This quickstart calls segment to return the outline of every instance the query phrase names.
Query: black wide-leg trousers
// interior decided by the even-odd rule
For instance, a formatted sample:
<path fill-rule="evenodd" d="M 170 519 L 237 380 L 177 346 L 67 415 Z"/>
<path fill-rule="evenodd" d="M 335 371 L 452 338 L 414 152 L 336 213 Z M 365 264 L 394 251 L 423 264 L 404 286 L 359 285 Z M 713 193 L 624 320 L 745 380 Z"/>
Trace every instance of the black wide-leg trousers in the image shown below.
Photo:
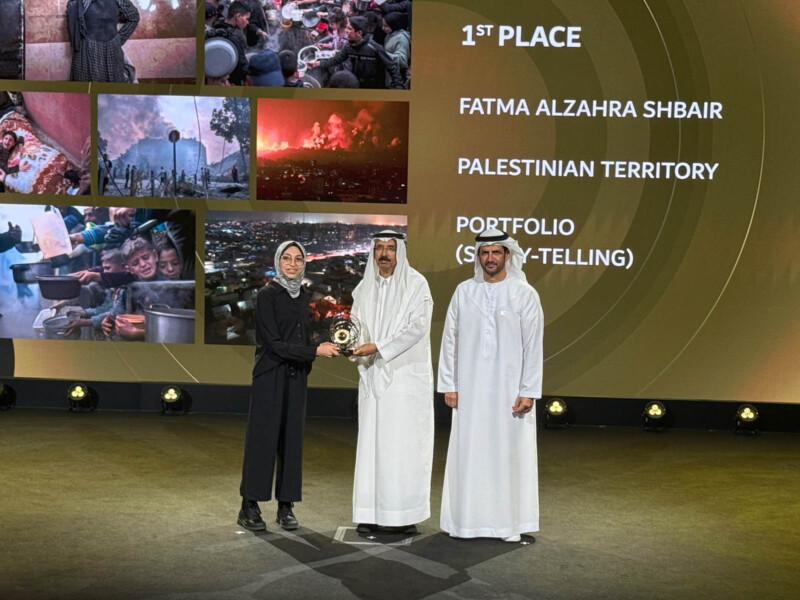
<path fill-rule="evenodd" d="M 240 490 L 241 496 L 250 500 L 265 501 L 272 499 L 273 472 L 275 475 L 275 497 L 280 501 L 295 502 L 301 500 L 302 463 L 302 449 L 306 410 L 307 374 L 301 371 L 295 371 L 293 376 L 289 376 L 283 364 L 253 378 L 246 435 L 242 479 Z"/>

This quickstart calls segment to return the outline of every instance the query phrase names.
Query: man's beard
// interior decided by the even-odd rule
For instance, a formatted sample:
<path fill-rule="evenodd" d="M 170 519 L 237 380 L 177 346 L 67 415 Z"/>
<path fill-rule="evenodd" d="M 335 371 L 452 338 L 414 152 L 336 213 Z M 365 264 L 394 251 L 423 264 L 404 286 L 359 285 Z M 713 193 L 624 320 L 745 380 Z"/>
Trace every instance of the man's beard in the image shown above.
<path fill-rule="evenodd" d="M 497 263 L 485 263 L 482 267 L 485 274 L 490 275 L 495 275 L 501 271 L 502 267 Z"/>

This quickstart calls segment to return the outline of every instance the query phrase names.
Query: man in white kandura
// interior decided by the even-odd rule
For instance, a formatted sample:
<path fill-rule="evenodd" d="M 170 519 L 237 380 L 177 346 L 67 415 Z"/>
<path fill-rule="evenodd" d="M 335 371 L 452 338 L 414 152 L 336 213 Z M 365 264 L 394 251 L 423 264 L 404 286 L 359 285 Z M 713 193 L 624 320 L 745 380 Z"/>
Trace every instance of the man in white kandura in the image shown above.
<path fill-rule="evenodd" d="M 368 261 L 363 279 L 353 292 L 354 301 L 351 313 L 362 325 L 360 344 L 352 351 L 359 369 L 359 426 L 353 496 L 353 520 L 358 523 L 358 533 L 369 533 L 380 527 L 406 533 L 416 532 L 415 524 L 430 517 L 430 490 L 434 432 L 433 395 L 433 376 L 431 364 L 430 330 L 433 301 L 426 278 L 408 265 L 403 234 L 387 230 L 374 234 L 371 250 L 372 260 Z"/>
<path fill-rule="evenodd" d="M 454 537 L 497 537 L 509 542 L 519 542 L 521 533 L 539 531 L 538 477 L 534 399 L 541 397 L 543 316 L 538 294 L 528 283 L 522 269 L 524 256 L 516 241 L 501 231 L 490 229 L 476 237 L 474 277 L 458 285 L 449 306 L 444 329 L 439 363 L 438 390 L 444 393 L 446 403 L 454 409 L 445 473 L 440 522 L 440 527 Z"/>

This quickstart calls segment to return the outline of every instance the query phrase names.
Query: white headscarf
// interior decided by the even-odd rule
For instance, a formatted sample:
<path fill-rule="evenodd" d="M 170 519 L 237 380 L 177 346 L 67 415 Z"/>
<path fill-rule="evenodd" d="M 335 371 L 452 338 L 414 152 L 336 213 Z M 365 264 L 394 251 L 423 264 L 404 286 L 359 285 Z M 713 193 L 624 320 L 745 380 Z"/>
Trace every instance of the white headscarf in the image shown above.
<path fill-rule="evenodd" d="M 395 331 L 403 320 L 409 300 L 406 293 L 409 268 L 406 253 L 406 246 L 403 234 L 392 230 L 384 230 L 374 235 L 370 247 L 370 254 L 365 270 L 363 278 L 353 292 L 354 299 L 358 297 L 362 312 L 361 318 L 371 341 L 385 339 L 390 333 Z M 395 240 L 397 245 L 396 257 L 397 263 L 393 275 L 394 292 L 386 298 L 387 305 L 383 308 L 383 315 L 391 317 L 381 319 L 381 323 L 377 323 L 378 308 L 377 303 L 379 286 L 382 278 L 375 260 L 375 242 Z"/>
<path fill-rule="evenodd" d="M 525 257 L 518 243 L 505 232 L 495 229 L 486 229 L 475 238 L 474 268 L 475 272 L 474 279 L 479 282 L 485 282 L 484 273 L 479 260 L 479 249 L 484 246 L 495 245 L 499 245 L 509 250 L 510 255 L 505 267 L 508 275 L 515 277 L 527 283 L 526 275 L 521 268 L 525 261 Z"/>
<path fill-rule="evenodd" d="M 298 298 L 301 289 L 306 265 L 305 262 L 307 255 L 305 248 L 298 241 L 288 240 L 279 245 L 274 259 L 276 274 L 273 280 L 286 289 L 292 298 Z M 285 250 L 292 245 L 297 247 L 300 251 L 304 260 L 303 267 L 295 278 L 291 279 L 286 276 L 282 271 L 280 259 Z"/>

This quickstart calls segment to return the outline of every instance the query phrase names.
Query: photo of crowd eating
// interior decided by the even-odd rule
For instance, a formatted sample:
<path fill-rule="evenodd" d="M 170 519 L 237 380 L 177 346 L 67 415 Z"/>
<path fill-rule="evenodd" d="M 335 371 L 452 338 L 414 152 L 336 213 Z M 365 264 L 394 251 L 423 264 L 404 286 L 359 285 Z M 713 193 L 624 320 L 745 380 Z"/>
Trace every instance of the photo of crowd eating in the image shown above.
<path fill-rule="evenodd" d="M 263 200 L 282 200 L 391 203 L 405 203 L 407 199 L 408 153 L 408 103 L 400 102 L 313 100 L 260 98 L 258 102 L 257 129 L 257 198 Z"/>
<path fill-rule="evenodd" d="M 206 214 L 205 235 L 205 340 L 206 344 L 255 345 L 255 303 L 258 290 L 268 284 L 275 275 L 274 254 L 281 243 L 289 239 L 301 242 L 308 253 L 303 285 L 309 291 L 312 341 L 329 341 L 329 327 L 335 317 L 348 314 L 353 301 L 352 292 L 362 278 L 369 256 L 371 238 L 373 234 L 388 228 L 405 234 L 407 227 L 407 217 L 402 215 L 383 215 L 224 211 L 210 211 Z"/>
<path fill-rule="evenodd" d="M 0 91 L 0 192 L 10 192 L 28 194 L 59 194 L 78 195 L 89 194 L 91 185 L 90 160 L 90 98 L 88 94 L 66 93 Z"/>
<path fill-rule="evenodd" d="M 193 211 L 118 207 L 1 204 L 0 209 L 0 300 L 0 338 L 11 338 L 112 341 L 138 341 L 168 343 L 192 343 L 194 339 L 195 307 L 195 217 Z"/>
<path fill-rule="evenodd" d="M 194 83 L 196 79 L 195 62 L 197 0 L 41 0 L 1 0 L 0 5 L 0 79 L 21 79 L 45 81 L 74 81 L 128 83 Z"/>
<path fill-rule="evenodd" d="M 148 197 L 230 198 L 247 199 L 249 195 L 250 100 L 246 98 L 188 96 L 102 95 L 98 95 L 98 162 L 100 174 L 98 183 L 101 195 Z"/>
<path fill-rule="evenodd" d="M 325 2 L 314 0 L 205 0 L 205 84 L 210 85 L 392 89 L 409 89 L 411 84 L 411 0 L 397 2 L 361 0 L 336 0 Z"/>

